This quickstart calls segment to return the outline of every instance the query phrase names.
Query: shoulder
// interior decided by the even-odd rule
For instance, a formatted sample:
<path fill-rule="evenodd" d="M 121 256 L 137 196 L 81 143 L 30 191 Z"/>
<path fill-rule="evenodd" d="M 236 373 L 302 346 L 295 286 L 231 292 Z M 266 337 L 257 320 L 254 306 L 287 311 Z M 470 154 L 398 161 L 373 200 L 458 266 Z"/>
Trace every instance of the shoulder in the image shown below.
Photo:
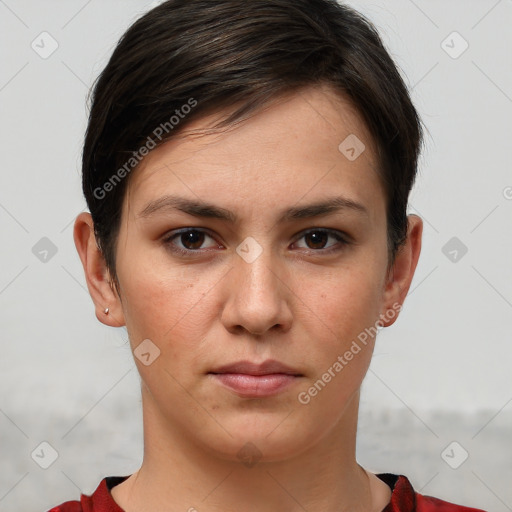
<path fill-rule="evenodd" d="M 121 477 L 112 477 L 105 477 L 100 483 L 92 495 L 86 495 L 82 494 L 79 501 L 68 501 L 47 511 L 50 512 L 124 512 L 116 503 L 111 496 L 110 489 L 114 486 L 128 478 L 127 476 Z"/>
<path fill-rule="evenodd" d="M 481 509 L 477 509 L 459 505 L 444 501 L 434 497 L 426 496 L 416 493 L 416 507 L 417 512 L 486 512 Z"/>
<path fill-rule="evenodd" d="M 416 493 L 416 508 L 417 512 L 486 512 L 482 510 L 459 505 L 444 501 L 434 497 L 426 496 Z"/>
<path fill-rule="evenodd" d="M 376 475 L 390 486 L 392 490 L 391 502 L 388 505 L 382 512 L 487 512 L 480 509 L 466 507 L 452 503 L 430 496 L 425 496 L 415 491 L 407 477 L 403 475 L 396 475 L 387 473 Z"/>
<path fill-rule="evenodd" d="M 61 505 L 54 507 L 47 512 L 83 512 L 82 504 L 78 501 L 69 501 L 67 502 L 61 504 Z"/>

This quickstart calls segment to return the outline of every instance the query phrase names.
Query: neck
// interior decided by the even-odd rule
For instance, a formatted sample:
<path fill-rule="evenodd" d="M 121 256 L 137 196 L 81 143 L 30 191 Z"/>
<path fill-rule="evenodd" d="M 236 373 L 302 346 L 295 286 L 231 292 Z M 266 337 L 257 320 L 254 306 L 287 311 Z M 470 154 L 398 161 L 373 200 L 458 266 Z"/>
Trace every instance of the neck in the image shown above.
<path fill-rule="evenodd" d="M 220 512 L 240 510 L 241 506 L 246 511 L 272 511 L 307 512 L 358 510 L 383 510 L 375 501 L 372 491 L 376 484 L 356 462 L 355 449 L 359 394 L 354 395 L 334 428 L 310 447 L 300 452 L 277 457 L 273 460 L 264 449 L 266 457 L 252 444 L 244 445 L 249 458 L 221 456 L 208 446 L 199 446 L 191 433 L 177 430 L 159 413 L 147 390 L 143 389 L 144 433 L 144 458 L 140 470 L 111 491 L 117 503 L 126 511 L 172 510 Z"/>

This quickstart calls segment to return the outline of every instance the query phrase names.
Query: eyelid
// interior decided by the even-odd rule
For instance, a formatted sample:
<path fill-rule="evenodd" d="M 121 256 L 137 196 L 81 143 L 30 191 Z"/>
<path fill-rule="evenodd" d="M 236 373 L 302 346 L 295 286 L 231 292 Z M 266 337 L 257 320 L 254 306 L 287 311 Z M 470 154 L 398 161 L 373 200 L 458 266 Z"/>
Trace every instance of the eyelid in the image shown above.
<path fill-rule="evenodd" d="M 349 242 L 349 235 L 344 232 L 337 229 L 324 227 L 311 227 L 313 228 L 308 228 L 302 231 L 297 235 L 297 240 L 309 233 L 317 231 L 322 231 L 327 233 L 335 237 L 339 237 L 348 242 Z"/>
<path fill-rule="evenodd" d="M 173 240 L 181 235 L 181 234 L 193 231 L 196 231 L 202 233 L 211 238 L 219 245 L 223 245 L 217 241 L 217 237 L 212 234 L 208 229 L 204 228 L 195 227 L 191 226 L 192 227 L 187 227 L 173 230 L 164 235 L 162 239 L 163 243 L 170 245 Z M 196 249 L 198 250 L 187 250 L 179 248 L 174 248 L 180 251 L 190 253 L 197 253 L 204 252 L 204 250 Z"/>
<path fill-rule="evenodd" d="M 306 235 L 312 232 L 324 232 L 336 239 L 339 243 L 324 249 L 304 249 L 311 254 L 327 254 L 339 251 L 343 249 L 343 247 L 352 244 L 352 240 L 350 236 L 343 232 L 339 230 L 331 228 L 319 227 L 312 227 L 314 228 L 309 228 L 299 233 L 296 238 L 295 243 Z M 340 243 L 342 247 L 339 247 Z"/>

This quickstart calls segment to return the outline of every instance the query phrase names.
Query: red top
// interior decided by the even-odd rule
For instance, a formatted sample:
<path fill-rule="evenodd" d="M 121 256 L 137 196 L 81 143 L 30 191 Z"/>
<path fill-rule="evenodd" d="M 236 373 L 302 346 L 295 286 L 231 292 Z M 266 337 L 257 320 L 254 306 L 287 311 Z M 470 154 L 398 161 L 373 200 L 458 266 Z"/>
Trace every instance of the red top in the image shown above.
<path fill-rule="evenodd" d="M 385 473 L 376 475 L 393 489 L 390 502 L 382 512 L 486 512 L 482 510 L 457 505 L 431 497 L 416 493 L 406 476 Z M 111 497 L 110 489 L 129 477 L 107 477 L 101 481 L 94 493 L 90 496 L 81 495 L 80 501 L 69 501 L 53 508 L 49 512 L 124 512 Z"/>

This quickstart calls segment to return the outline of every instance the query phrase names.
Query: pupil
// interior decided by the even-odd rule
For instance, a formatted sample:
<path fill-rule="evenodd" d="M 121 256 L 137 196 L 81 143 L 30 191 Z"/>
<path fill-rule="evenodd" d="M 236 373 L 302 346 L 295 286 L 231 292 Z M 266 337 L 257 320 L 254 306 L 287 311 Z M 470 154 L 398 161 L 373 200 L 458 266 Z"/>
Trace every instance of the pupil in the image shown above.
<path fill-rule="evenodd" d="M 198 231 L 190 231 L 188 232 L 183 234 L 182 237 L 182 242 L 184 246 L 190 249 L 194 249 L 198 248 L 202 245 L 202 241 L 201 237 L 205 235 L 204 234 Z M 188 247 L 187 244 L 191 244 L 195 247 Z"/>
<path fill-rule="evenodd" d="M 321 246 L 325 245 L 328 234 L 324 232 L 313 232 L 308 234 L 305 236 L 313 239 L 313 244 L 320 244 Z M 312 247 L 315 248 L 319 248 L 317 247 Z"/>

